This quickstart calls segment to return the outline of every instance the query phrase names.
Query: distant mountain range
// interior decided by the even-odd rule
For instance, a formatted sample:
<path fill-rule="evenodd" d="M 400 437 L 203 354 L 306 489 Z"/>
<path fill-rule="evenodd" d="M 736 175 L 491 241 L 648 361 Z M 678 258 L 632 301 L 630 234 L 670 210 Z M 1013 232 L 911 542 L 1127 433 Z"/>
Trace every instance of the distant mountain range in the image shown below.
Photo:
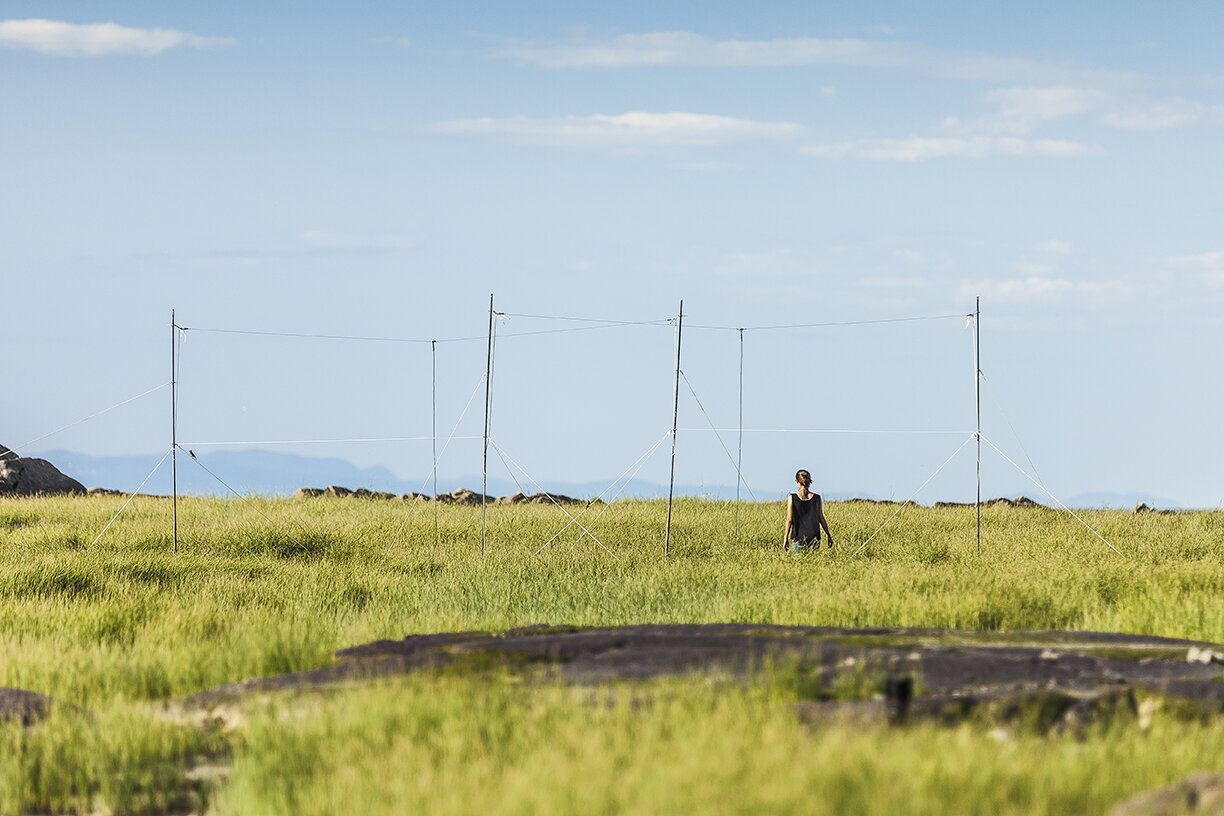
<path fill-rule="evenodd" d="M 290 495 L 300 487 L 323 487 L 334 485 L 395 493 L 432 492 L 433 483 L 402 479 L 383 466 L 360 467 L 340 458 L 313 457 L 255 449 L 198 453 L 198 463 L 181 450 L 178 455 L 177 478 L 179 494 L 186 495 Z M 158 463 L 158 455 L 123 455 L 101 456 L 61 450 L 50 450 L 32 455 L 47 459 L 66 474 L 89 486 L 134 491 L 148 478 L 140 492 L 166 494 L 171 492 L 171 463 L 167 458 L 150 478 L 150 473 Z M 1177 501 L 1144 493 L 1087 492 L 1063 499 L 1069 507 L 1130 508 L 1141 502 L 1155 508 L 1180 508 Z M 545 483 L 546 490 L 580 498 L 596 497 L 608 487 L 608 481 Z M 676 495 L 726 500 L 736 497 L 735 485 L 676 485 Z M 439 474 L 437 492 L 449 492 L 461 488 L 480 490 L 481 474 L 458 476 Z M 667 496 L 667 484 L 634 481 L 622 495 L 651 498 Z M 498 496 L 516 493 L 520 488 L 507 478 L 490 475 L 487 492 Z M 880 498 L 864 491 L 826 492 L 824 498 L 833 501 L 855 498 Z M 1042 504 L 1054 504 L 1038 492 L 1030 496 Z M 524 492 L 535 492 L 534 486 L 524 485 Z M 758 498 L 780 498 L 780 492 Z"/>

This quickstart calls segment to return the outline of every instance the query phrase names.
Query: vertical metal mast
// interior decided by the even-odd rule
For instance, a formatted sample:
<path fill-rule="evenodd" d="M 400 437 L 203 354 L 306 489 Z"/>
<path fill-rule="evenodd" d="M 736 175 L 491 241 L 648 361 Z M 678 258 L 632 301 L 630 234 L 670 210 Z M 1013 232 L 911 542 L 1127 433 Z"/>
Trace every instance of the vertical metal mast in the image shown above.
<path fill-rule="evenodd" d="M 736 519 L 736 541 L 739 541 L 740 489 L 742 482 L 742 452 L 743 430 L 743 382 L 744 360 L 744 329 L 739 327 L 739 384 L 738 439 L 737 462 Z"/>
<path fill-rule="evenodd" d="M 481 497 L 482 511 L 482 542 L 481 553 L 483 558 L 486 548 L 487 464 L 488 460 L 489 436 L 489 413 L 490 409 L 493 327 L 494 313 L 493 309 L 494 301 L 491 292 L 489 311 L 488 350 L 486 373 L 486 389 L 484 435 L 484 447 L 482 471 L 482 493 Z"/>
<path fill-rule="evenodd" d="M 172 307 L 171 336 L 171 358 L 172 378 L 171 382 L 172 406 L 172 500 L 173 536 L 172 553 L 177 553 L 178 534 L 177 525 L 177 468 L 176 463 L 177 441 L 177 387 L 176 354 L 175 346 L 177 328 L 174 309 Z"/>
<path fill-rule="evenodd" d="M 440 542 L 438 526 L 437 489 L 437 469 L 438 465 L 437 444 L 436 411 L 436 339 L 431 341 L 432 385 L 431 391 L 432 395 L 432 423 L 431 427 L 432 437 L 432 448 L 433 496 L 433 508 L 435 535 L 435 548 Z"/>
<path fill-rule="evenodd" d="M 682 332 L 683 312 L 683 301 L 681 298 L 677 330 L 675 388 L 674 408 L 673 415 L 671 473 L 669 483 L 668 511 L 665 538 L 665 557 L 669 556 L 670 532 L 674 491 L 674 482 L 678 413 L 678 404 Z"/>
<path fill-rule="evenodd" d="M 980 295 L 975 300 L 974 327 L 975 402 L 976 414 L 976 426 L 977 460 L 976 525 L 977 552 L 980 556 L 981 544 L 981 418 L 980 385 L 981 374 L 980 361 Z"/>

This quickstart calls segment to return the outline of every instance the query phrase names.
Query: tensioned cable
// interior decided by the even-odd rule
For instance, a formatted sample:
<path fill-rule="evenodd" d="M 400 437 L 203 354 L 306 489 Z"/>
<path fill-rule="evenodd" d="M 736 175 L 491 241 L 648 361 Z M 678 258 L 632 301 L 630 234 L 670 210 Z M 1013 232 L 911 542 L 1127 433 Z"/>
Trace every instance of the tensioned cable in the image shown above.
<path fill-rule="evenodd" d="M 576 524 L 597 544 L 619 562 L 619 557 L 601 542 L 587 527 L 583 525 L 562 505 L 538 484 L 524 468 L 520 465 L 494 441 L 490 439 L 490 444 L 496 449 L 500 450 L 510 462 L 536 487 L 537 491 L 543 493 Z"/>
<path fill-rule="evenodd" d="M 192 450 L 188 449 L 187 453 L 191 459 L 213 478 L 242 501 L 253 509 L 259 515 L 287 536 L 292 539 L 294 535 L 264 513 L 246 497 L 222 479 L 198 459 Z M 298 550 L 305 550 L 304 545 L 299 541 L 295 541 Z M 309 533 L 309 531 L 299 525 L 303 532 Z"/>
<path fill-rule="evenodd" d="M 716 428 L 712 420 L 692 386 L 685 373 L 681 369 L 680 374 L 702 413 L 705 417 L 710 426 L 732 465 L 737 471 L 738 478 L 743 481 L 754 501 L 757 500 L 753 491 L 746 481 L 742 479 L 742 473 L 735 459 L 730 452 L 723 440 L 721 435 Z"/>
<path fill-rule="evenodd" d="M 960 430 L 899 429 L 790 429 L 744 428 L 743 433 L 807 434 L 879 434 L 918 435 L 961 435 L 965 433 L 973 433 Z M 678 431 L 693 432 L 712 431 L 716 433 L 730 433 L 738 429 L 730 428 L 679 428 Z"/>
<path fill-rule="evenodd" d="M 144 397 L 171 385 L 168 381 L 137 395 L 116 404 L 29 441 L 9 450 L 13 453 L 62 432 Z"/>
<path fill-rule="evenodd" d="M 179 327 L 183 332 L 192 331 L 210 333 L 273 337 L 371 342 L 406 343 L 424 344 L 473 341 L 486 338 L 477 336 L 430 340 L 432 339 L 341 335 L 291 332 L 286 332 L 198 327 Z"/>
<path fill-rule="evenodd" d="M 671 434 L 670 429 L 664 433 L 662 437 L 633 463 L 604 490 L 596 499 L 602 501 L 610 490 L 624 479 L 624 483 L 613 496 L 613 500 L 624 490 L 653 454 Z M 534 557 L 572 526 L 575 522 L 571 521 L 538 549 L 533 555 Z M 591 524 L 593 527 L 610 505 L 610 499 Z M 589 506 L 579 513 L 579 518 L 589 510 Z"/>
<path fill-rule="evenodd" d="M 412 442 L 429 441 L 434 437 L 426 436 L 415 437 L 388 437 L 337 439 L 266 440 L 228 441 L 208 441 L 180 442 L 180 447 L 232 446 L 255 445 L 282 445 L 307 444 L 352 443 L 395 442 Z M 454 438 L 463 439 L 478 439 L 482 436 L 465 436 Z"/>
<path fill-rule="evenodd" d="M 568 316 L 539 315 L 535 314 L 511 313 L 503 313 L 508 317 L 519 317 L 529 319 L 554 320 L 562 321 L 596 323 L 611 325 L 650 325 L 665 326 L 669 325 L 674 318 L 666 318 L 651 320 L 640 320 L 636 321 L 613 319 L 608 319 Z"/>
<path fill-rule="evenodd" d="M 478 340 L 487 340 L 487 336 L 475 336 L 435 339 L 340 335 L 210 328 L 188 327 L 179 327 L 183 331 L 189 331 L 254 336 L 345 341 L 422 344 L 472 342 Z M 628 326 L 649 325 L 665 325 L 656 323 L 622 321 L 624 322 L 606 322 L 598 325 L 570 328 L 537 330 L 521 332 L 506 332 L 505 337 L 519 337 L 587 331 Z M 504 313 L 496 313 L 500 316 L 510 317 Z"/>
<path fill-rule="evenodd" d="M 471 336 L 435 339 L 291 332 L 179 326 L 181 332 L 193 331 L 211 333 L 256 336 L 367 342 L 408 343 L 419 344 L 473 342 L 479 340 L 486 340 L 487 336 Z M 963 317 L 963 314 L 906 317 L 886 319 L 845 321 L 832 321 L 804 324 L 762 325 L 749 327 L 705 325 L 691 325 L 693 329 L 739 331 L 761 331 L 869 325 L 940 320 Z M 558 329 L 511 333 L 506 333 L 507 338 L 627 326 L 666 326 L 673 322 L 674 318 L 654 320 L 619 320 L 502 312 L 498 314 L 507 317 L 520 317 L 530 319 L 558 320 L 600 324 L 595 326 L 571 329 Z"/>
<path fill-rule="evenodd" d="M 508 474 L 514 483 L 520 495 L 526 495 L 526 492 L 502 452 L 496 446 L 492 449 L 501 461 Z M 539 509 L 533 501 L 531 507 L 537 519 L 539 518 Z M 550 493 L 545 492 L 545 494 L 550 500 L 554 500 Z"/>
<path fill-rule="evenodd" d="M 1039 472 L 1027 451 L 1001 403 L 984 373 L 979 374 L 982 381 L 986 383 L 989 393 L 1000 413 L 1003 417 L 1032 470 L 1040 486 L 1044 487 L 1044 483 L 1040 476 Z"/>
<path fill-rule="evenodd" d="M 653 445 L 608 486 L 595 500 L 602 501 L 610 490 L 623 480 L 625 481 L 597 516 L 591 524 L 592 527 L 610 506 L 610 502 L 620 495 L 653 454 L 671 434 L 670 429 Z M 572 521 L 556 533 L 534 553 L 533 557 L 562 535 L 574 522 Z M 579 513 L 579 518 L 586 513 L 590 505 Z"/>
<path fill-rule="evenodd" d="M 104 528 L 86 549 L 93 546 L 105 533 L 109 529 L 140 491 L 144 486 L 170 455 L 173 449 L 167 451 L 136 489 L 130 494 L 128 498 Z"/>
<path fill-rule="evenodd" d="M 1064 510 L 1070 514 L 1099 539 L 1121 556 L 1122 554 L 1118 549 L 1102 536 L 1078 515 L 1047 489 L 1036 480 L 988 439 L 982 439 L 1001 456 L 1018 470 L 1027 478 L 1040 488 L 1044 493 L 1052 499 Z"/>
<path fill-rule="evenodd" d="M 874 538 L 881 531 L 899 514 L 904 507 L 942 471 L 969 442 L 976 438 L 977 433 L 969 435 L 961 444 L 928 479 L 921 484 L 904 502 L 900 503 L 895 512 L 874 532 L 863 543 L 851 556 L 858 555 Z"/>
<path fill-rule="evenodd" d="M 622 477 L 624 481 L 614 494 L 606 501 L 600 511 L 591 522 L 589 526 L 594 527 L 628 486 L 636 477 L 638 473 L 645 465 L 670 434 L 668 432 L 632 466 L 632 472 L 627 471 Z M 603 497 L 612 486 L 611 484 L 598 498 L 603 502 Z M 579 541 L 576 540 L 569 550 L 572 551 Z M 589 506 L 580 513 L 579 517 L 585 514 Z"/>
<path fill-rule="evenodd" d="M 720 326 L 714 325 L 695 325 L 691 328 L 706 330 L 745 331 L 791 330 L 796 329 L 871 325 L 956 319 L 964 319 L 964 313 L 882 319 L 847 321 L 833 321 L 803 324 L 765 325 L 746 327 Z"/>
<path fill-rule="evenodd" d="M 485 380 L 485 376 L 482 373 L 464 408 L 456 422 L 441 451 L 435 457 L 430 472 L 422 483 L 419 493 L 423 493 L 431 477 L 435 476 L 439 461 L 454 438 L 473 439 L 483 439 L 483 436 L 457 437 L 455 435 L 466 414 Z M 395 546 L 417 503 L 417 496 L 412 502 L 393 538 L 385 550 L 381 560 L 385 560 L 391 549 Z M 437 501 L 435 492 L 434 501 Z"/>

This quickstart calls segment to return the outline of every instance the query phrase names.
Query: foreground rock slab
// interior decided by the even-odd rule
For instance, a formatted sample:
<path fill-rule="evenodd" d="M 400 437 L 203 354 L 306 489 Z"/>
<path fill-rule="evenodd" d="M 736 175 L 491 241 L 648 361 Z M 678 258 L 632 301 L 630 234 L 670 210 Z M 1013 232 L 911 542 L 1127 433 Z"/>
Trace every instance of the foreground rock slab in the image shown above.
<path fill-rule="evenodd" d="M 338 650 L 332 666 L 227 685 L 196 695 L 185 702 L 206 707 L 256 692 L 321 687 L 431 669 L 536 673 L 572 684 L 594 684 L 710 672 L 744 676 L 781 667 L 816 689 L 832 689 L 856 676 L 870 699 L 881 677 L 910 677 L 920 683 L 921 693 L 912 706 L 916 715 L 951 722 L 987 705 L 1004 710 L 1037 704 L 1054 712 L 1050 723 L 1069 728 L 1091 720 L 1096 712 L 1126 708 L 1143 719 L 1135 704 L 1135 691 L 1172 699 L 1208 714 L 1224 713 L 1224 688 L 1218 664 L 1197 659 L 1205 650 L 1214 653 L 1224 649 L 1207 643 L 1166 638 L 1090 632 L 987 632 L 935 629 L 800 627 L 743 624 L 655 624 L 604 628 L 537 626 L 500 633 L 470 632 L 412 635 Z"/>
<path fill-rule="evenodd" d="M 1119 803 L 1111 811 L 1111 816 L 1181 816 L 1185 814 L 1224 814 L 1224 773 L 1200 772 L 1174 784 L 1152 791 L 1143 793 Z"/>

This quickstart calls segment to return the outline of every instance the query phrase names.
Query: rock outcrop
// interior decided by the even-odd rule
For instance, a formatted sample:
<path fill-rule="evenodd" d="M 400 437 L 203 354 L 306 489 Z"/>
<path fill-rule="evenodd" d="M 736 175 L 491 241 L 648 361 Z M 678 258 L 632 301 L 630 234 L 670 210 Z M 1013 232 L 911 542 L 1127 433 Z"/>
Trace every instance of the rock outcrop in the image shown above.
<path fill-rule="evenodd" d="M 17 721 L 28 727 L 45 718 L 52 704 L 50 698 L 38 693 L 21 689 L 4 687 L 0 689 L 0 723 L 12 722 Z"/>
<path fill-rule="evenodd" d="M 5 446 L 0 445 L 0 495 L 22 495 L 85 494 L 87 490 L 81 483 L 67 476 L 46 460 L 19 456 Z"/>
<path fill-rule="evenodd" d="M 325 497 L 344 497 L 389 500 L 397 500 L 407 502 L 425 502 L 436 501 L 443 504 L 471 505 L 480 505 L 482 500 L 481 494 L 467 489 L 458 489 L 449 493 L 442 493 L 432 497 L 426 494 L 413 493 L 395 494 L 364 489 L 351 490 L 347 488 L 333 485 L 325 488 L 300 488 L 293 493 L 293 498 L 298 499 Z M 565 504 L 579 504 L 586 505 L 602 503 L 598 498 L 589 501 L 559 494 L 539 493 L 531 494 L 516 493 L 505 497 L 485 496 L 488 504 L 535 504 L 540 505 Z"/>

